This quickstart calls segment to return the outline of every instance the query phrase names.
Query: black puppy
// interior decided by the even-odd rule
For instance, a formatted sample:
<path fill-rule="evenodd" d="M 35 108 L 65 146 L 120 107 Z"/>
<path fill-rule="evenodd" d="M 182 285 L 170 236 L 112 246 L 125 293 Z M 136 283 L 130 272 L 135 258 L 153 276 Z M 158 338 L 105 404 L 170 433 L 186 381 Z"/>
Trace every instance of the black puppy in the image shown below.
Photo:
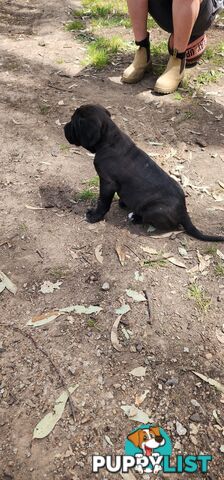
<path fill-rule="evenodd" d="M 75 111 L 70 122 L 65 125 L 64 129 L 66 138 L 71 144 L 80 145 L 95 154 L 94 165 L 100 179 L 100 193 L 96 209 L 88 210 L 86 216 L 88 221 L 92 223 L 102 220 L 110 208 L 115 191 L 120 196 L 120 206 L 126 206 L 133 214 L 132 218 L 135 222 L 149 224 L 160 230 L 170 230 L 175 229 L 182 225 L 188 234 L 198 239 L 206 241 L 224 241 L 224 236 L 214 236 L 204 235 L 193 225 L 187 212 L 184 193 L 180 185 L 159 167 L 148 155 L 135 145 L 131 139 L 117 127 L 110 117 L 110 113 L 100 105 L 83 105 Z"/>

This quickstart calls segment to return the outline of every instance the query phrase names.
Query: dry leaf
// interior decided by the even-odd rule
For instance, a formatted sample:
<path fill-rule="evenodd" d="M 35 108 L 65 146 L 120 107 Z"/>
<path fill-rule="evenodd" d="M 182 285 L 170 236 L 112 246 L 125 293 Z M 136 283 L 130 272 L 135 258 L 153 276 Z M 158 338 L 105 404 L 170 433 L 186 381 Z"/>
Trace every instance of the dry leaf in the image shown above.
<path fill-rule="evenodd" d="M 184 232 L 181 230 L 177 230 L 179 231 L 168 232 L 163 234 L 157 235 L 150 235 L 150 238 L 157 239 L 166 238 L 170 238 L 172 236 L 174 237 Z"/>
<path fill-rule="evenodd" d="M 117 254 L 121 265 L 124 266 L 126 257 L 126 253 L 124 247 L 118 242 L 117 241 L 115 248 Z"/>
<path fill-rule="evenodd" d="M 143 272 L 141 275 L 137 270 L 134 275 L 135 280 L 141 282 L 145 281 L 144 280 L 144 276 Z"/>
<path fill-rule="evenodd" d="M 106 441 L 109 445 L 113 447 L 114 445 L 109 436 L 105 435 L 105 437 L 104 437 Z"/>
<path fill-rule="evenodd" d="M 36 426 L 33 433 L 33 439 L 40 439 L 44 438 L 50 434 L 50 433 L 54 428 L 57 422 L 58 422 L 62 415 L 67 401 L 69 396 L 68 391 L 65 390 L 58 398 L 56 401 L 52 412 L 48 413 Z M 78 387 L 78 385 L 76 385 L 68 388 L 70 394 L 72 394 Z"/>
<path fill-rule="evenodd" d="M 153 248 L 147 247 L 145 247 L 141 246 L 141 248 L 144 252 L 149 254 L 152 255 L 158 255 L 159 253 L 158 251 Z"/>
<path fill-rule="evenodd" d="M 119 315 L 115 321 L 112 327 L 111 334 L 111 342 L 113 346 L 115 349 L 116 350 L 120 352 L 122 351 L 122 347 L 120 343 L 119 344 L 118 335 L 118 328 L 120 321 L 122 317 L 122 315 Z"/>
<path fill-rule="evenodd" d="M 187 268 L 186 265 L 174 257 L 168 257 L 167 260 L 174 265 L 179 267 L 182 268 Z"/>
<path fill-rule="evenodd" d="M 216 252 L 219 257 L 223 260 L 224 260 L 224 255 L 218 248 Z"/>
<path fill-rule="evenodd" d="M 199 272 L 202 272 L 210 266 L 210 258 L 212 258 L 208 255 L 202 256 L 198 250 L 197 251 L 197 255 L 199 263 L 199 268 L 198 266 Z"/>
<path fill-rule="evenodd" d="M 123 405 L 125 406 L 121 406 L 121 408 L 131 421 L 132 420 L 138 422 L 142 424 L 150 423 L 150 419 L 148 415 L 143 410 L 139 409 L 133 405 Z"/>
<path fill-rule="evenodd" d="M 101 307 L 97 306 L 89 305 L 91 306 L 86 307 L 82 305 L 74 305 L 72 306 L 71 306 L 56 310 L 43 313 L 44 314 L 34 316 L 31 320 L 28 321 L 26 325 L 34 327 L 38 327 L 47 324 L 56 319 L 61 315 L 74 312 L 78 314 L 84 314 L 89 315 L 94 314 L 98 314 L 102 309 Z"/>
<path fill-rule="evenodd" d="M 44 314 L 34 316 L 31 320 L 28 321 L 26 325 L 37 327 L 47 324 L 56 319 L 60 316 L 62 315 L 62 313 L 58 311 L 49 311 L 46 313 L 42 313 Z"/>
<path fill-rule="evenodd" d="M 149 393 L 149 390 L 146 390 L 140 395 L 137 394 L 135 398 L 135 405 L 138 407 L 143 403 L 146 398 L 148 393 Z"/>
<path fill-rule="evenodd" d="M 223 344 L 224 344 L 224 333 L 217 329 L 216 330 L 216 336 L 219 342 Z"/>
<path fill-rule="evenodd" d="M 188 257 L 188 252 L 187 251 L 184 247 L 180 247 L 178 248 L 179 254 L 183 257 Z"/>
<path fill-rule="evenodd" d="M 42 210 L 45 208 L 43 207 L 38 207 L 27 205 L 25 205 L 26 208 L 32 210 Z"/>
<path fill-rule="evenodd" d="M 102 244 L 98 245 L 95 249 L 95 256 L 97 260 L 100 264 L 103 264 L 102 246 Z"/>
<path fill-rule="evenodd" d="M 130 297 L 136 302 L 145 302 L 146 300 L 145 295 L 139 293 L 130 289 L 127 289 L 126 292 L 126 294 Z"/>
<path fill-rule="evenodd" d="M 62 282 L 58 281 L 55 283 L 53 283 L 49 281 L 45 281 L 41 286 L 40 288 L 40 292 L 44 294 L 53 293 L 55 289 L 60 289 L 60 284 L 61 286 Z"/>
<path fill-rule="evenodd" d="M 144 367 L 140 366 L 141 367 L 138 367 L 129 372 L 130 375 L 137 377 L 144 377 L 146 374 L 146 368 L 148 367 Z"/>
<path fill-rule="evenodd" d="M 211 378 L 207 377 L 204 375 L 197 372 L 193 371 L 193 373 L 204 381 L 212 386 L 213 386 L 219 391 L 223 393 L 224 393 L 224 385 L 223 385 L 219 382 Z"/>
<path fill-rule="evenodd" d="M 2 292 L 5 288 L 13 294 L 15 295 L 17 291 L 17 287 L 16 286 L 4 273 L 5 272 L 0 271 L 1 289 Z M 4 288 L 3 287 L 4 284 Z"/>
<path fill-rule="evenodd" d="M 115 313 L 119 315 L 123 315 L 127 313 L 129 310 L 130 312 L 130 306 L 127 304 L 123 304 L 121 307 L 115 310 Z"/>

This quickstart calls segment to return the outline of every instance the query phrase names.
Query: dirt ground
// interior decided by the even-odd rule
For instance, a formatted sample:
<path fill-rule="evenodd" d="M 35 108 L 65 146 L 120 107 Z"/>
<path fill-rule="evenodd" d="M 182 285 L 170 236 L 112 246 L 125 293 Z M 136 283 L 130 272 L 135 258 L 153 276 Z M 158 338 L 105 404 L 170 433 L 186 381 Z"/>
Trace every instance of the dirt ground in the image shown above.
<path fill-rule="evenodd" d="M 149 75 L 137 86 L 124 86 L 119 81 L 120 74 L 130 59 L 130 55 L 118 55 L 112 65 L 101 71 L 83 67 L 81 62 L 85 50 L 64 27 L 76 2 L 28 1 L 2 1 L 0 5 L 0 84 L 1 204 L 0 268 L 18 287 L 15 296 L 6 289 L 0 294 L 1 322 L 0 352 L 2 367 L 0 391 L 1 399 L 1 446 L 0 477 L 4 480 L 72 480 L 122 478 L 103 471 L 98 475 L 91 473 L 91 456 L 95 453 L 106 455 L 113 453 L 122 454 L 126 436 L 138 424 L 124 415 L 121 406 L 134 404 L 136 396 L 148 390 L 147 396 L 140 408 L 171 436 L 175 454 L 212 454 L 213 458 L 208 475 L 196 474 L 190 478 L 216 480 L 223 480 L 224 398 L 222 393 L 194 375 L 193 370 L 224 384 L 223 361 L 223 305 L 224 299 L 223 262 L 212 245 L 195 240 L 182 233 L 169 237 L 151 238 L 144 227 L 130 225 L 116 199 L 105 221 L 94 225 L 87 224 L 84 217 L 89 202 L 74 200 L 76 194 L 84 189 L 84 182 L 95 175 L 92 159 L 85 150 L 68 147 L 63 134 L 63 126 L 78 105 L 97 102 L 109 108 L 115 121 L 124 130 L 168 172 L 181 179 L 186 191 L 188 207 L 195 224 L 207 233 L 223 234 L 224 128 L 224 80 L 180 101 L 173 95 L 165 97 L 154 96 L 151 90 L 155 77 Z M 31 441 L 34 427 L 53 407 L 63 389 L 60 374 L 67 386 L 79 384 L 72 396 L 75 407 L 75 421 L 67 404 L 61 419 L 47 438 Z M 34 315 L 76 304 L 97 305 L 103 308 L 98 315 L 87 316 L 71 313 L 39 328 L 25 325 Z M 111 344 L 111 330 L 116 317 L 115 310 L 125 302 L 132 308 L 123 318 L 117 334 L 123 351 L 117 352 Z M 187 267 L 182 268 L 167 261 L 143 264 L 150 256 L 141 247 L 169 253 Z M 148 292 L 151 315 L 150 324 L 147 302 L 136 303 L 127 297 L 126 289 Z M 62 283 L 53 293 L 43 294 L 40 289 L 45 281 Z M 224 39 L 224 30 L 215 28 L 209 34 L 211 41 Z M 145 377 L 136 378 L 128 372 L 139 366 L 146 367 Z M 126 255 L 124 266 L 120 264 L 115 248 L 118 241 Z M 203 291 L 203 297 L 190 296 L 192 286 L 198 285 Z M 97 260 L 94 249 L 102 244 L 102 264 Z M 177 421 L 186 429 L 183 435 L 178 434 Z M 139 281 L 136 272 L 143 275 L 143 282 Z M 101 289 L 106 281 L 110 290 Z M 224 255 L 224 247 L 215 245 Z M 179 479 L 180 475 L 165 476 Z"/>

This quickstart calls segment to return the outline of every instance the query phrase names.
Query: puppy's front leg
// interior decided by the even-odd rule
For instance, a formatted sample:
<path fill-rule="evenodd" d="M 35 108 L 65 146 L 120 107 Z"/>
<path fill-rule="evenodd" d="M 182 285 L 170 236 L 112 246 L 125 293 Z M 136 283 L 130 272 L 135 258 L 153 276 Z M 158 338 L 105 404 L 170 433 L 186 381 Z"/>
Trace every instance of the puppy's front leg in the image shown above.
<path fill-rule="evenodd" d="M 86 214 L 86 218 L 88 222 L 93 223 L 103 220 L 103 219 L 105 215 L 109 210 L 116 190 L 115 185 L 102 179 L 100 179 L 100 194 L 98 199 L 97 206 L 96 208 L 88 209 Z"/>

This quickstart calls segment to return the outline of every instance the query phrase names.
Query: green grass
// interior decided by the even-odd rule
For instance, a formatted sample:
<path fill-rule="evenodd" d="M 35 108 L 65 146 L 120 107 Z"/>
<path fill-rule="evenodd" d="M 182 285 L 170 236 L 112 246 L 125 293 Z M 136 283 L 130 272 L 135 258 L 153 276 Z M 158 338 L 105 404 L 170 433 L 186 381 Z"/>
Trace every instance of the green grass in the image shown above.
<path fill-rule="evenodd" d="M 76 200 L 82 201 L 86 201 L 93 200 L 97 199 L 99 193 L 91 189 L 84 189 L 83 191 L 79 192 L 76 196 Z"/>
<path fill-rule="evenodd" d="M 222 75 L 222 73 L 218 71 L 214 70 L 209 70 L 211 71 L 207 71 L 200 74 L 192 81 L 198 85 L 206 85 L 211 83 L 215 83 L 219 80 Z"/>
<path fill-rule="evenodd" d="M 195 302 L 198 309 L 203 312 L 206 313 L 211 303 L 211 300 L 204 291 L 202 287 L 195 283 L 192 283 L 188 288 L 188 294 L 190 298 L 194 299 Z"/>
<path fill-rule="evenodd" d="M 83 184 L 85 184 L 89 186 L 90 187 L 99 187 L 99 176 L 97 176 L 99 175 L 95 176 L 83 182 Z"/>
<path fill-rule="evenodd" d="M 84 22 L 78 19 L 76 19 L 74 20 L 65 25 L 66 30 L 71 31 L 81 30 L 81 29 L 85 28 L 85 26 Z"/>
<path fill-rule="evenodd" d="M 39 105 L 39 109 L 41 114 L 44 115 L 45 115 L 49 112 L 50 106 L 46 104 L 41 104 L 43 105 Z"/>
<path fill-rule="evenodd" d="M 211 245 L 209 246 L 205 249 L 204 253 L 208 255 L 216 256 L 217 252 L 217 246 Z"/>
<path fill-rule="evenodd" d="M 158 258 L 154 260 L 144 260 L 143 265 L 146 267 L 166 267 L 167 265 L 167 261 L 165 259 L 161 258 Z"/>
<path fill-rule="evenodd" d="M 108 38 L 100 37 L 90 43 L 87 48 L 87 56 L 83 63 L 86 65 L 92 65 L 99 69 L 109 64 L 112 55 L 117 53 L 122 50 L 125 46 L 125 42 L 118 36 L 114 36 L 109 39 Z"/>
<path fill-rule="evenodd" d="M 60 144 L 59 149 L 60 147 L 60 151 L 65 152 L 69 151 L 70 148 L 69 145 L 65 144 Z"/>
<path fill-rule="evenodd" d="M 221 263 L 217 263 L 215 266 L 215 267 L 214 271 L 216 276 L 220 277 L 224 277 L 224 264 L 220 262 Z"/>
<path fill-rule="evenodd" d="M 154 57 L 157 56 L 165 55 L 166 54 L 168 55 L 167 41 L 161 41 L 161 42 L 154 44 L 151 45 L 151 52 Z"/>

